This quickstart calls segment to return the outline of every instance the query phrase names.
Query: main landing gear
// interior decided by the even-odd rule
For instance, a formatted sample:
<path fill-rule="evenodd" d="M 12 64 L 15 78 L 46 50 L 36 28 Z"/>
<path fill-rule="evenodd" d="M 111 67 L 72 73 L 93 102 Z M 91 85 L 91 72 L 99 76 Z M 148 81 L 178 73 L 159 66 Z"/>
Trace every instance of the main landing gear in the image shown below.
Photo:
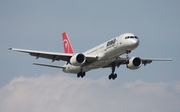
<path fill-rule="evenodd" d="M 113 79 L 114 81 L 117 77 L 117 74 L 113 72 L 115 72 L 115 66 L 116 68 L 115 63 L 112 63 L 112 68 L 111 66 L 112 72 L 109 76 L 109 80 Z"/>
<path fill-rule="evenodd" d="M 83 72 L 83 68 L 82 70 L 83 66 L 81 66 L 80 69 L 80 71 L 77 75 L 78 79 L 79 77 L 83 78 L 85 76 L 86 72 Z"/>
<path fill-rule="evenodd" d="M 117 74 L 113 72 L 115 72 L 115 68 L 116 66 L 114 62 L 112 64 L 111 70 L 112 68 L 112 73 L 110 74 L 108 78 L 109 78 L 109 80 L 113 79 L 114 81 L 117 77 Z M 132 51 L 128 50 L 126 52 L 126 63 L 129 63 L 129 57 L 128 54 Z M 119 66 L 118 65 L 118 67 L 119 67 Z"/>

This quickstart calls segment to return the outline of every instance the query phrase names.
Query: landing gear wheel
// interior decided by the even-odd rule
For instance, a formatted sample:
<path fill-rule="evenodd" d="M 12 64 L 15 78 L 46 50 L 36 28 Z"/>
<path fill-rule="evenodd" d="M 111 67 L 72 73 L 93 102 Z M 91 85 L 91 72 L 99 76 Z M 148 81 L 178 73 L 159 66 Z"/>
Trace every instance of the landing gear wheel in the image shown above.
<path fill-rule="evenodd" d="M 108 78 L 109 78 L 110 81 L 112 77 L 112 74 L 110 74 Z"/>
<path fill-rule="evenodd" d="M 81 77 L 82 79 L 85 75 L 85 72 L 82 72 Z"/>
<path fill-rule="evenodd" d="M 79 72 L 77 75 L 78 79 L 79 77 L 83 78 L 85 76 L 85 72 Z"/>
<path fill-rule="evenodd" d="M 77 75 L 78 79 L 80 77 L 80 73 L 78 73 Z"/>
<path fill-rule="evenodd" d="M 108 78 L 109 78 L 109 80 L 113 79 L 114 81 L 117 77 L 117 76 L 116 72 L 115 74 L 112 74 L 114 73 L 110 74 Z"/>
<path fill-rule="evenodd" d="M 115 74 L 117 73 L 113 74 L 113 78 L 111 79 L 115 80 L 117 78 L 117 74 Z"/>

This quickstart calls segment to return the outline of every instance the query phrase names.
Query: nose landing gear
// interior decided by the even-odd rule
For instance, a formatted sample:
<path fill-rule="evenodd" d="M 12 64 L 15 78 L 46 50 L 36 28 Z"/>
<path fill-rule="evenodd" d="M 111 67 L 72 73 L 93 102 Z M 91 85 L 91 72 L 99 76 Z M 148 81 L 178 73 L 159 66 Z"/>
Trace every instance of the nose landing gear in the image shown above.
<path fill-rule="evenodd" d="M 129 53 L 131 53 L 130 49 L 129 51 L 128 49 L 126 52 L 126 58 L 129 59 Z"/>

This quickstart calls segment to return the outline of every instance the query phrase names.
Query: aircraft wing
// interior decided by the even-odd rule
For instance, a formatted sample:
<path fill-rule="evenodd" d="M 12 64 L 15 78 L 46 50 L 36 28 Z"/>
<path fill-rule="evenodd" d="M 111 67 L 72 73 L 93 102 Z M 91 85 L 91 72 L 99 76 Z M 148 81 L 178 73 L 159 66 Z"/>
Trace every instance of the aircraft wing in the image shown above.
<path fill-rule="evenodd" d="M 172 61 L 172 59 L 170 58 L 141 58 L 142 62 L 143 65 L 144 63 L 144 67 L 147 63 L 148 64 L 152 63 L 152 61 Z M 116 66 L 118 67 L 122 64 L 126 64 L 127 62 L 126 61 L 126 57 L 119 57 L 114 61 L 115 65 Z M 103 67 L 104 68 L 113 66 L 110 64 Z"/>
<path fill-rule="evenodd" d="M 67 61 L 71 58 L 73 54 L 58 53 L 54 52 L 48 52 L 40 51 L 32 50 L 20 49 L 14 48 L 10 48 L 10 50 L 21 52 L 28 53 L 32 56 L 35 56 L 36 58 L 36 59 L 40 57 L 42 58 L 51 59 L 53 61 L 59 61 L 60 60 Z"/>
<path fill-rule="evenodd" d="M 54 61 L 58 61 L 62 60 L 63 61 L 68 61 L 69 63 L 70 58 L 74 55 L 72 54 L 64 53 L 50 52 L 41 51 L 31 50 L 21 49 L 13 48 L 9 48 L 10 50 L 15 51 L 21 52 L 28 53 L 32 56 L 34 56 L 37 58 L 35 59 L 40 58 L 44 58 L 52 60 L 54 63 Z M 93 62 L 98 58 L 95 56 L 85 55 L 86 57 L 87 62 L 89 63 Z"/>
<path fill-rule="evenodd" d="M 151 63 L 153 61 L 172 61 L 172 59 L 170 58 L 142 58 L 141 61 L 142 59 L 142 64 L 146 65 L 147 64 Z"/>

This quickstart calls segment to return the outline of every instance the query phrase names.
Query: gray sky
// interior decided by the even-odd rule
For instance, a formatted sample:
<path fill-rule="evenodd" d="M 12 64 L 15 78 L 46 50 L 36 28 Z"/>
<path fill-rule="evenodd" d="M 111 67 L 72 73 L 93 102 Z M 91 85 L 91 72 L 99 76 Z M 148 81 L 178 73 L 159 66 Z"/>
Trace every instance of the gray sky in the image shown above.
<path fill-rule="evenodd" d="M 179 51 L 180 13 L 179 9 L 180 3 L 178 0 L 169 1 L 165 0 L 154 0 L 148 1 L 142 0 L 124 1 L 118 0 L 111 1 L 91 0 L 90 2 L 79 0 L 70 2 L 63 0 L 59 1 L 31 0 L 33 1 L 9 0 L 0 0 L 0 49 L 1 53 L 0 58 L 0 111 L 4 112 L 17 110 L 18 112 L 30 110 L 28 111 L 65 111 L 69 112 L 76 111 L 83 111 L 87 109 L 90 111 L 139 111 L 137 112 L 152 111 L 171 111 L 178 112 L 180 109 L 180 72 L 179 68 L 180 64 L 178 60 L 180 55 Z M 61 36 L 62 31 L 67 31 L 75 52 L 79 53 L 83 52 L 99 44 L 123 33 L 131 32 L 138 36 L 140 40 L 140 47 L 131 52 L 130 56 L 138 56 L 144 58 L 154 58 L 169 57 L 174 60 L 170 62 L 154 62 L 150 65 L 144 66 L 137 70 L 130 70 L 123 66 L 117 69 L 118 78 L 114 81 L 109 81 L 107 78 L 111 71 L 110 69 L 99 69 L 88 72 L 84 79 L 77 79 L 76 75 L 63 73 L 61 69 L 33 66 L 32 63 L 35 62 L 51 64 L 51 60 L 41 59 L 37 60 L 27 54 L 10 51 L 7 49 L 10 47 L 48 51 L 63 52 L 63 46 Z M 65 62 L 54 62 L 53 64 L 59 65 L 63 65 Z M 78 110 L 81 105 L 85 108 Z M 22 103 L 26 108 L 21 108 Z M 10 106 L 12 110 L 8 110 Z M 9 105 L 5 106 L 7 102 Z M 75 104 L 77 102 L 80 104 Z"/>

